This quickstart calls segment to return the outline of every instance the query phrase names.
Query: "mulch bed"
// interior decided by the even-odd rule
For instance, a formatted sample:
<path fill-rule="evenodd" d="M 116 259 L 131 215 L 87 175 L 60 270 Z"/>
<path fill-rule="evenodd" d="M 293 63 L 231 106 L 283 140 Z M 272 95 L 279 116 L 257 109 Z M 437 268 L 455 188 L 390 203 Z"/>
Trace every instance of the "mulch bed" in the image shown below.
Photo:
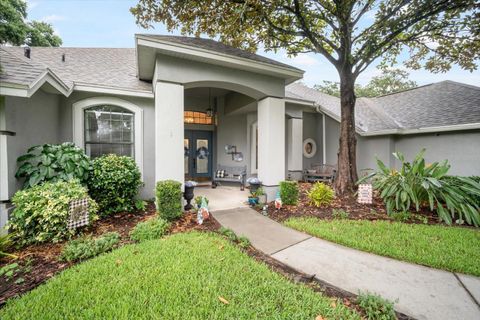
<path fill-rule="evenodd" d="M 355 220 L 384 220 L 393 221 L 393 219 L 387 215 L 384 203 L 380 197 L 374 192 L 373 204 L 359 204 L 355 196 L 336 197 L 330 205 L 326 205 L 318 208 L 311 205 L 306 193 L 311 187 L 311 183 L 300 182 L 299 185 L 300 192 L 299 201 L 297 206 L 285 205 L 279 210 L 275 209 L 274 203 L 268 204 L 268 216 L 278 222 L 282 222 L 292 217 L 304 217 L 311 216 L 326 220 L 330 220 L 334 219 L 332 215 L 333 210 L 346 210 L 349 214 L 348 219 Z M 423 224 L 423 220 L 418 218 L 420 216 L 427 218 L 427 224 L 445 224 L 440 222 L 435 214 L 428 210 L 421 210 L 417 215 L 413 215 L 410 219 L 404 222 L 408 223 Z M 257 207 L 257 211 L 261 212 L 262 208 Z"/>

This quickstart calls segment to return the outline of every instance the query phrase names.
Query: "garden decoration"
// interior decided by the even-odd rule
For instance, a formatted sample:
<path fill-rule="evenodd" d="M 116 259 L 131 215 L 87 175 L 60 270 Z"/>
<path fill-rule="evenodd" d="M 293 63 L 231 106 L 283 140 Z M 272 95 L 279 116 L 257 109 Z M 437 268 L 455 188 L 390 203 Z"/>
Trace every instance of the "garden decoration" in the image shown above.
<path fill-rule="evenodd" d="M 265 217 L 266 216 L 268 215 L 268 205 L 264 205 L 262 209 L 262 213 Z"/>
<path fill-rule="evenodd" d="M 360 184 L 358 190 L 358 197 L 357 202 L 361 204 L 372 204 L 373 189 L 372 184 Z"/>
<path fill-rule="evenodd" d="M 88 203 L 88 198 L 83 198 L 85 199 L 74 200 L 70 202 L 69 209 L 69 218 L 67 224 L 68 229 L 75 229 L 79 227 L 84 226 L 89 224 Z"/>
<path fill-rule="evenodd" d="M 185 184 L 185 190 L 183 194 L 184 198 L 185 199 L 187 203 L 184 207 L 185 210 L 187 211 L 192 209 L 193 207 L 191 203 L 191 201 L 194 197 L 194 189 L 197 184 L 195 181 L 187 181 Z"/>
<path fill-rule="evenodd" d="M 204 197 L 202 197 L 202 199 L 200 207 L 197 213 L 197 222 L 199 225 L 203 224 L 203 221 L 209 218 L 209 212 L 206 198 Z"/>
<path fill-rule="evenodd" d="M 278 210 L 282 208 L 282 201 L 280 195 L 280 191 L 277 191 L 275 201 L 275 208 Z"/>
<path fill-rule="evenodd" d="M 255 193 L 257 189 L 261 186 L 262 182 L 256 177 L 251 177 L 247 179 L 248 184 L 249 182 L 250 187 L 250 191 L 252 194 Z"/>

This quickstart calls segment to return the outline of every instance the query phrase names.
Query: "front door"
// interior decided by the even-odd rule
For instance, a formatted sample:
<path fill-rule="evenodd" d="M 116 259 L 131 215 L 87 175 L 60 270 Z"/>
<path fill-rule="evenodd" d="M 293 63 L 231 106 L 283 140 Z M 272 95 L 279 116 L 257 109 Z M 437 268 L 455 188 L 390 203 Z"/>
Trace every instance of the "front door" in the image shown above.
<path fill-rule="evenodd" d="M 196 180 L 201 181 L 210 179 L 212 176 L 212 156 L 213 152 L 212 137 L 212 131 L 185 130 L 184 141 L 184 163 L 186 180 Z"/>

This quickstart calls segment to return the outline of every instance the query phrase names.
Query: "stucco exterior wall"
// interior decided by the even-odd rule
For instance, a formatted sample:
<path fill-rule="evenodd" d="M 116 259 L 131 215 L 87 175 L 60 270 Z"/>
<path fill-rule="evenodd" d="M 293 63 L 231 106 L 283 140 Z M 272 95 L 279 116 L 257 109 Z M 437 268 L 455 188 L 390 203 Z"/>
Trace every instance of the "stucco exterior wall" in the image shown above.
<path fill-rule="evenodd" d="M 475 131 L 470 131 L 441 133 L 401 136 L 396 138 L 395 145 L 395 150 L 403 153 L 407 159 L 412 159 L 422 148 L 426 148 L 425 161 L 430 163 L 447 159 L 451 166 L 449 174 L 454 175 L 469 176 L 473 175 L 480 176 L 480 130 Z"/>
<path fill-rule="evenodd" d="M 26 153 L 27 149 L 35 145 L 50 143 L 58 143 L 62 142 L 60 135 L 60 119 L 59 115 L 60 101 L 60 96 L 39 90 L 30 98 L 13 97 L 9 96 L 5 97 L 6 130 L 15 132 L 16 136 L 7 136 L 8 174 L 8 194 L 10 198 L 21 187 L 23 182 L 16 179 L 15 174 L 17 167 L 16 159 L 20 156 Z"/>

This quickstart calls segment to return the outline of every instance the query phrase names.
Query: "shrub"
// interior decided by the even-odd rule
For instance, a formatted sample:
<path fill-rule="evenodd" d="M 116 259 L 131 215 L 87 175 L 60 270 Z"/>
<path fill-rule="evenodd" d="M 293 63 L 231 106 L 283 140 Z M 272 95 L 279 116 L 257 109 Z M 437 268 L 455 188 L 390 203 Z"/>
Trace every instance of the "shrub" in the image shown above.
<path fill-rule="evenodd" d="M 129 211 L 133 209 L 136 195 L 141 184 L 141 175 L 138 167 L 133 158 L 111 154 L 94 159 L 93 164 L 93 170 L 88 181 L 89 192 L 92 197 L 99 204 L 101 215 L 106 215 L 117 212 L 124 211 Z"/>
<path fill-rule="evenodd" d="M 307 195 L 310 200 L 311 204 L 315 205 L 317 207 L 330 204 L 333 201 L 334 197 L 334 190 L 329 186 L 321 182 L 316 182 L 312 187 L 307 193 Z"/>
<path fill-rule="evenodd" d="M 357 302 L 360 307 L 364 312 L 366 316 L 366 319 L 373 320 L 396 320 L 397 318 L 394 309 L 394 303 L 381 297 L 381 296 L 373 294 L 366 292 L 368 293 L 360 293 L 357 298 Z"/>
<path fill-rule="evenodd" d="M 239 237 L 238 238 L 238 242 L 239 246 L 245 249 L 249 247 L 250 247 L 251 243 L 249 239 L 247 237 L 243 236 Z"/>
<path fill-rule="evenodd" d="M 281 181 L 280 184 L 280 196 L 283 204 L 290 205 L 296 205 L 298 201 L 299 193 L 298 183 L 295 181 Z"/>
<path fill-rule="evenodd" d="M 342 209 L 333 209 L 332 212 L 332 217 L 335 219 L 348 219 L 350 213 Z"/>
<path fill-rule="evenodd" d="M 16 173 L 16 178 L 25 178 L 24 187 L 32 187 L 38 184 L 49 181 L 67 181 L 73 179 L 78 179 L 82 184 L 86 183 L 87 179 L 92 168 L 90 159 L 85 154 L 82 149 L 78 148 L 72 142 L 67 142 L 59 145 L 54 145 L 48 144 L 31 147 L 25 155 L 20 156 L 17 160 L 19 167 Z"/>
<path fill-rule="evenodd" d="M 406 211 L 407 212 L 392 212 L 390 216 L 396 221 L 399 222 L 406 222 L 412 218 L 412 216 L 410 212 Z"/>
<path fill-rule="evenodd" d="M 161 217 L 169 221 L 174 220 L 180 217 L 182 213 L 182 196 L 181 183 L 177 181 L 171 180 L 166 180 L 157 182 L 156 189 L 156 207 L 157 211 Z"/>
<path fill-rule="evenodd" d="M 97 203 L 88 196 L 87 189 L 76 180 L 69 181 L 48 182 L 25 190 L 18 191 L 14 196 L 12 201 L 15 206 L 8 223 L 8 229 L 15 233 L 14 238 L 18 244 L 23 245 L 48 241 L 57 242 L 75 233 L 75 229 L 67 229 L 67 221 L 69 217 L 69 205 L 71 201 L 81 199 L 88 198 L 89 222 L 95 220 L 98 209 Z"/>
<path fill-rule="evenodd" d="M 158 239 L 165 235 L 171 225 L 165 220 L 158 217 L 153 219 L 138 223 L 130 233 L 130 239 L 134 241 L 140 242 L 150 240 Z"/>
<path fill-rule="evenodd" d="M 229 240 L 234 242 L 238 240 L 238 238 L 234 231 L 228 228 L 222 227 L 219 230 L 220 233 L 229 239 Z"/>
<path fill-rule="evenodd" d="M 378 170 L 362 179 L 359 182 L 373 177 L 373 187 L 380 191 L 380 195 L 386 206 L 387 212 L 390 216 L 394 210 L 404 212 L 409 211 L 411 207 L 415 206 L 417 213 L 424 204 L 428 205 L 431 211 L 436 211 L 440 219 L 450 225 L 453 219 L 457 219 L 461 224 L 465 219 L 468 224 L 480 226 L 480 204 L 477 200 L 480 195 L 480 184 L 473 179 L 464 177 L 457 177 L 453 179 L 446 176 L 450 166 L 446 160 L 440 163 L 436 161 L 430 165 L 425 164 L 424 156 L 425 150 L 424 148 L 411 163 L 406 161 L 402 153 L 393 153 L 395 158 L 401 161 L 402 165 L 399 171 L 387 168 L 383 162 L 377 158 Z"/>
<path fill-rule="evenodd" d="M 99 237 L 94 239 L 90 237 L 85 237 L 73 240 L 67 243 L 64 247 L 60 256 L 60 261 L 80 261 L 85 260 L 103 253 L 113 249 L 116 244 L 120 241 L 120 235 L 116 232 L 110 232 L 106 233 Z"/>

